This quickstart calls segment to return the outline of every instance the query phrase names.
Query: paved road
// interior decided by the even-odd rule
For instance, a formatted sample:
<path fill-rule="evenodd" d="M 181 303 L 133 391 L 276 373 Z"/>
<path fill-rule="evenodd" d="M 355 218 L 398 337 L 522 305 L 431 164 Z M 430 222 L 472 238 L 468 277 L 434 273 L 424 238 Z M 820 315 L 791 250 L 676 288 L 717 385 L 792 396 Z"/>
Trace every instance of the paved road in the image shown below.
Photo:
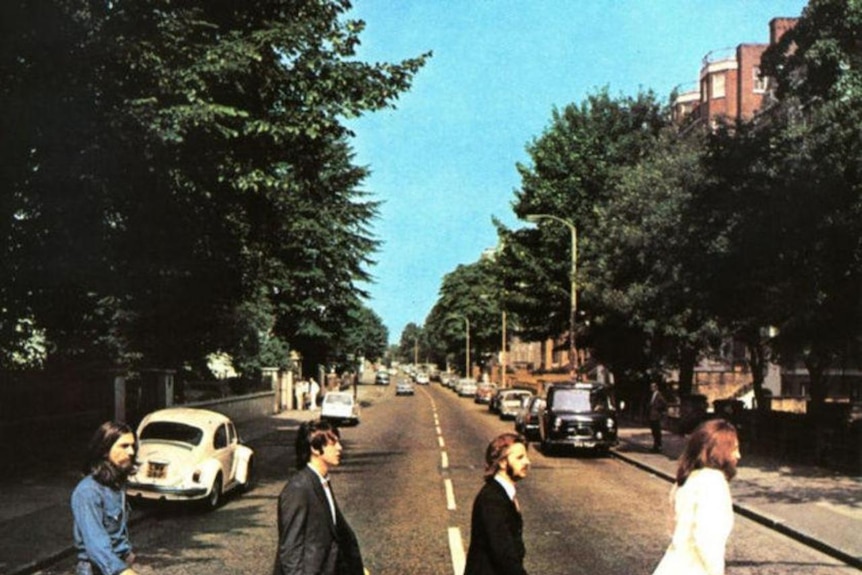
<path fill-rule="evenodd" d="M 436 385 L 418 387 L 414 397 L 395 397 L 394 386 L 360 386 L 360 397 L 364 406 L 360 426 L 343 429 L 344 463 L 332 476 L 338 502 L 359 536 L 367 566 L 374 575 L 459 574 L 469 537 L 469 518 L 472 499 L 481 485 L 483 450 L 489 439 L 513 426 L 487 413 L 487 409 Z M 518 489 L 524 512 L 528 572 L 549 575 L 579 573 L 628 575 L 651 572 L 668 542 L 666 508 L 668 485 L 664 480 L 615 458 L 575 457 L 546 457 L 531 446 L 532 474 Z M 213 513 L 203 514 L 175 507 L 154 514 L 133 526 L 133 539 L 151 573 L 174 575 L 270 573 L 275 546 L 275 501 L 293 463 L 292 449 L 296 419 L 294 414 L 258 421 L 252 446 L 257 450 L 261 482 L 252 493 L 233 498 Z M 753 575 L 803 572 L 817 575 L 857 573 L 855 569 L 738 516 L 728 550 L 728 574 Z M 48 575 L 71 572 L 68 559 L 42 572 Z"/>

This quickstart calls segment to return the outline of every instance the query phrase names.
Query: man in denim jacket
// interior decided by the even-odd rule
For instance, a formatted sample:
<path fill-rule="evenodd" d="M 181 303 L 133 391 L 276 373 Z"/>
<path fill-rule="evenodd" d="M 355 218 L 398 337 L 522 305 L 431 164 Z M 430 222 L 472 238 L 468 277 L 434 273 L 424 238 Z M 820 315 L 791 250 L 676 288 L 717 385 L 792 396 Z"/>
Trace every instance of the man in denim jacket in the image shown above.
<path fill-rule="evenodd" d="M 128 532 L 128 514 L 124 485 L 134 467 L 137 441 L 133 430 L 124 423 L 109 421 L 99 426 L 88 446 L 87 457 L 83 467 L 84 478 L 80 481 L 72 493 L 71 504 L 74 521 L 74 538 L 78 561 L 76 575 L 137 575 L 131 567 L 134 558 Z"/>

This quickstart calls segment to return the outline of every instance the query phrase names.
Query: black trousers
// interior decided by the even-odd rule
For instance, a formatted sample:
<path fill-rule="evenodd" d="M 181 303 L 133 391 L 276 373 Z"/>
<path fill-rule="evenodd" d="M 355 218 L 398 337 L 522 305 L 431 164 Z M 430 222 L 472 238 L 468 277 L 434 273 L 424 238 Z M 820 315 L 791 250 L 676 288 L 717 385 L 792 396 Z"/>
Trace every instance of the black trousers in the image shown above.
<path fill-rule="evenodd" d="M 662 446 L 662 432 L 661 419 L 657 420 L 651 420 L 649 423 L 653 439 L 653 449 L 660 449 Z"/>

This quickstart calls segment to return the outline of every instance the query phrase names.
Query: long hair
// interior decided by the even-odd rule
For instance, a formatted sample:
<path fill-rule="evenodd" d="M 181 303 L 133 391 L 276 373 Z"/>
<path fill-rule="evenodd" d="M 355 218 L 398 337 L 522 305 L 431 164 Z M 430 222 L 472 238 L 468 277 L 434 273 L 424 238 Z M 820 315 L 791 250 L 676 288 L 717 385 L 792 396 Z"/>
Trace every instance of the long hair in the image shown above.
<path fill-rule="evenodd" d="M 738 447 L 738 438 L 736 429 L 733 425 L 722 419 L 713 419 L 703 423 L 692 433 L 684 450 L 680 457 L 676 477 L 676 484 L 681 487 L 686 481 L 692 472 L 697 469 L 710 468 L 721 470 L 729 482 L 736 474 L 736 464 L 732 454 Z"/>
<path fill-rule="evenodd" d="M 520 443 L 526 446 L 526 440 L 522 435 L 515 433 L 503 433 L 492 440 L 486 448 L 484 477 L 486 481 L 492 479 L 500 469 L 500 463 L 507 458 L 509 450 L 515 443 Z"/>
<path fill-rule="evenodd" d="M 135 439 L 135 443 L 137 447 L 137 437 L 133 429 L 125 423 L 117 421 L 106 421 L 95 432 L 88 443 L 85 460 L 81 470 L 84 475 L 93 475 L 97 482 L 109 486 L 119 488 L 128 476 L 128 472 L 117 468 L 109 459 L 111 449 L 121 436 L 131 433 Z"/>
<path fill-rule="evenodd" d="M 295 464 L 297 469 L 302 469 L 307 466 L 311 458 L 312 451 L 320 451 L 327 445 L 340 440 L 340 434 L 338 428 L 334 425 L 326 421 L 320 420 L 303 422 L 300 426 L 296 438 L 295 445 L 296 459 Z"/>

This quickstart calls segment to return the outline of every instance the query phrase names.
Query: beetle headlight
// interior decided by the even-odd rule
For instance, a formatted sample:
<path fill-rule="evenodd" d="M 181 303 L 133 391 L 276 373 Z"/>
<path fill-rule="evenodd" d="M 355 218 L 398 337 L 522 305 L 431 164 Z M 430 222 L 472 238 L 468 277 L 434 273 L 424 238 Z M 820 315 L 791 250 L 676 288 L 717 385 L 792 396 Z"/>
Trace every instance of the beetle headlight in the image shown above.
<path fill-rule="evenodd" d="M 608 418 L 606 422 L 607 427 L 609 430 L 613 430 L 615 426 L 615 422 L 612 418 Z"/>

